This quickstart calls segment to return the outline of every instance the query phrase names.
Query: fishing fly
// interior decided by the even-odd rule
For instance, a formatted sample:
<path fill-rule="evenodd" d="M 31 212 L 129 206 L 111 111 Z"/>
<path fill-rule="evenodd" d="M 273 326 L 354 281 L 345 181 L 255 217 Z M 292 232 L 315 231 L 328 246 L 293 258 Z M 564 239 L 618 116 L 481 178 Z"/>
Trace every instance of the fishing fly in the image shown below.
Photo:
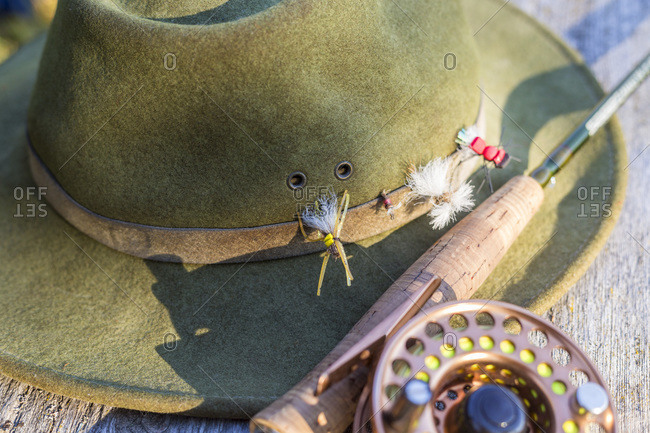
<path fill-rule="evenodd" d="M 425 165 L 417 168 L 413 164 L 407 173 L 406 184 L 411 190 L 407 197 L 408 201 L 418 200 L 422 203 L 427 202 L 432 205 L 428 215 L 431 219 L 430 223 L 433 229 L 441 229 L 456 219 L 458 213 L 470 210 L 475 205 L 472 196 L 473 187 L 468 182 L 463 182 L 456 188 L 452 187 L 451 174 L 451 161 L 447 158 L 436 158 Z"/>
<path fill-rule="evenodd" d="M 327 264 L 331 255 L 336 259 L 340 258 L 343 264 L 346 274 L 347 286 L 350 286 L 353 278 L 349 268 L 348 260 L 342 243 L 339 238 L 349 206 L 349 195 L 347 189 L 343 194 L 339 203 L 338 198 L 335 193 L 331 191 L 319 197 L 313 205 L 308 207 L 298 214 L 298 218 L 300 229 L 307 242 L 315 242 L 322 241 L 327 249 L 321 255 L 323 259 L 318 283 L 317 296 L 320 296 L 321 289 Z M 312 228 L 318 231 L 319 235 L 316 239 L 309 239 L 305 231 L 304 226 Z"/>
<path fill-rule="evenodd" d="M 507 166 L 511 159 L 518 160 L 506 152 L 504 148 L 488 145 L 482 137 L 480 137 L 478 130 L 475 126 L 471 126 L 466 129 L 462 128 L 458 133 L 455 141 L 459 147 L 460 151 L 464 153 L 466 157 L 481 156 L 483 160 L 483 167 L 485 175 L 485 179 L 479 188 L 479 192 L 486 179 L 490 189 L 490 193 L 494 192 L 489 169 L 488 164 L 500 169 Z"/>
<path fill-rule="evenodd" d="M 396 205 L 393 204 L 391 199 L 388 197 L 388 193 L 384 189 L 380 194 L 384 209 L 386 210 L 386 214 L 390 217 L 391 220 L 395 218 L 395 211 L 401 207 L 402 206 L 402 202 Z"/>
<path fill-rule="evenodd" d="M 494 163 L 494 166 L 498 168 L 503 168 L 507 166 L 510 160 L 510 156 L 503 148 L 487 145 L 484 139 L 479 136 L 477 128 L 473 126 L 466 129 L 464 128 L 459 131 L 457 135 L 456 142 L 462 150 L 472 152 L 483 157 L 485 161 Z"/>

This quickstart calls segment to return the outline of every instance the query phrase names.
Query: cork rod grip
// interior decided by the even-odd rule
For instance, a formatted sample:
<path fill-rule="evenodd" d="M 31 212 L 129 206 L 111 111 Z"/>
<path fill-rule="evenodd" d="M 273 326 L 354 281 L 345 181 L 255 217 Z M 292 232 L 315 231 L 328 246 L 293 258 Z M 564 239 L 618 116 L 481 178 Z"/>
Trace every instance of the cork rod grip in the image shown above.
<path fill-rule="evenodd" d="M 335 384 L 317 398 L 314 393 L 318 375 L 351 346 L 401 304 L 409 299 L 409 295 L 436 276 L 442 278 L 442 283 L 427 305 L 470 298 L 489 275 L 535 213 L 543 201 L 543 190 L 535 180 L 526 176 L 518 176 L 513 178 L 445 234 L 394 282 L 335 348 L 299 383 L 282 397 L 256 415 L 251 422 L 251 430 L 273 431 L 281 433 L 342 433 L 352 421 L 358 397 L 367 380 L 367 368 L 360 368 L 346 379 Z"/>

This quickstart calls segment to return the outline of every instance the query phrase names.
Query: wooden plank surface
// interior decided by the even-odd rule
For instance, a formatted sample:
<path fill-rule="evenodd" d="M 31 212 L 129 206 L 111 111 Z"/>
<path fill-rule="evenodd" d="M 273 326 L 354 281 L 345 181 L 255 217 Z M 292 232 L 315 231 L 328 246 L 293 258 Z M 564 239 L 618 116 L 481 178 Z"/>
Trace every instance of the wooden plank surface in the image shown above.
<path fill-rule="evenodd" d="M 629 181 L 627 200 L 619 222 L 607 244 L 587 273 L 546 315 L 577 342 L 596 363 L 610 387 L 619 415 L 619 432 L 644 432 L 650 430 L 650 298 L 646 293 L 650 288 L 650 201 L 648 194 L 650 187 L 650 86 L 647 82 L 618 113 L 626 136 L 630 163 L 628 167 Z M 650 0 L 509 0 L 563 36 L 570 44 L 581 52 L 607 91 L 650 49 Z M 0 432 L 213 432 L 242 433 L 248 430 L 246 423 L 239 421 L 203 419 L 137 412 L 97 405 L 54 395 L 0 376 Z"/>

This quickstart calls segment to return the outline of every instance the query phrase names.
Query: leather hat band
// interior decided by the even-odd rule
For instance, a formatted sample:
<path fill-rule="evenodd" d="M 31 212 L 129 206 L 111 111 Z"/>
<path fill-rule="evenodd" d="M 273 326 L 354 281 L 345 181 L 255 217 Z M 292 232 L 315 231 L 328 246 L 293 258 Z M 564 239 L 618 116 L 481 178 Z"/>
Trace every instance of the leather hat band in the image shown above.
<path fill-rule="evenodd" d="M 46 198 L 52 207 L 66 220 L 80 231 L 105 245 L 122 252 L 139 257 L 163 261 L 206 264 L 211 263 L 257 261 L 295 256 L 323 250 L 322 244 L 305 242 L 296 221 L 246 228 L 225 229 L 213 228 L 170 228 L 146 225 L 104 217 L 91 211 L 74 200 L 57 181 L 30 144 L 28 148 L 30 169 L 37 185 L 47 188 Z M 399 227 L 423 214 L 430 208 L 426 205 L 402 206 L 395 210 L 393 219 L 388 217 L 383 207 L 383 198 L 378 198 L 349 209 L 341 239 L 345 243 L 356 242 Z M 393 203 L 400 203 L 408 192 L 407 187 L 401 187 L 387 194 Z"/>

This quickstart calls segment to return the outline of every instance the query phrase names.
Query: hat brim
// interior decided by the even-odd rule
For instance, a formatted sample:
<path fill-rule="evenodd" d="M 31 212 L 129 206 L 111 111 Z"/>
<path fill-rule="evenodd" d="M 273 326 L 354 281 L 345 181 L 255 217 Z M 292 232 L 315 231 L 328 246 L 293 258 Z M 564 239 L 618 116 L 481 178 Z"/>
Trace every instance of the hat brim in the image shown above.
<path fill-rule="evenodd" d="M 113 406 L 156 412 L 178 412 L 217 417 L 248 417 L 283 394 L 330 351 L 382 292 L 440 236 L 423 217 L 380 239 L 346 247 L 355 279 L 352 287 L 346 287 L 341 263 L 330 262 L 321 296 L 315 294 L 322 259 L 317 255 L 247 264 L 190 266 L 142 260 L 111 250 L 78 232 L 49 208 L 43 217 L 38 198 L 28 196 L 33 185 L 28 168 L 25 128 L 26 112 L 44 40 L 40 39 L 24 48 L 0 68 L 0 122 L 4 136 L 0 150 L 0 276 L 0 373 L 56 393 Z M 502 142 L 516 159 L 506 169 L 490 173 L 496 189 L 512 176 L 533 168 L 586 114 L 602 95 L 602 90 L 578 56 L 550 32 L 512 6 L 502 7 L 497 1 L 467 1 L 469 17 L 482 59 L 482 82 L 476 84 L 484 94 L 489 143 Z M 476 296 L 516 303 L 540 314 L 555 302 L 585 271 L 603 245 L 620 212 L 625 192 L 625 148 L 619 124 L 614 119 L 584 147 L 558 176 L 555 186 L 547 188 L 543 206 Z M 481 183 L 481 171 L 472 180 L 475 186 Z"/>

